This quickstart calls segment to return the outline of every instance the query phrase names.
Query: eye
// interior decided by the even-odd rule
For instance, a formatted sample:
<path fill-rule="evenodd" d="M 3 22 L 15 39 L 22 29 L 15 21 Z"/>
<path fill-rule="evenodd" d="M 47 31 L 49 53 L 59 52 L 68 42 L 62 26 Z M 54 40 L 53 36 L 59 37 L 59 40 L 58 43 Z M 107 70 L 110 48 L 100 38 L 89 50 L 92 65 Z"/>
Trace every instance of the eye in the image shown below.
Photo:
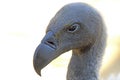
<path fill-rule="evenodd" d="M 80 24 L 76 24 L 78 23 L 71 25 L 67 30 L 68 32 L 72 32 L 72 33 L 76 31 L 77 31 L 80 26 Z"/>

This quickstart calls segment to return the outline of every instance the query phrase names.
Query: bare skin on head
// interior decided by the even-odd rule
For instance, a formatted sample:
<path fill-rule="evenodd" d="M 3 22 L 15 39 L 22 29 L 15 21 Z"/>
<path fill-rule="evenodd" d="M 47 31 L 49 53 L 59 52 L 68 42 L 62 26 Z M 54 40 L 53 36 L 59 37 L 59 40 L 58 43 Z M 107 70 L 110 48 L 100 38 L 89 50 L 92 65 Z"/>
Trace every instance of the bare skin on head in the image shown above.
<path fill-rule="evenodd" d="M 53 60 L 59 56 L 60 55 L 70 50 L 72 50 L 73 53 L 72 54 L 71 60 L 68 67 L 67 80 L 98 80 L 99 76 L 98 75 L 101 62 L 103 54 L 104 48 L 105 50 L 106 38 L 106 34 L 104 24 L 102 19 L 99 13 L 92 7 L 87 4 L 83 3 L 72 3 L 67 5 L 66 5 L 61 9 L 60 9 L 50 22 L 47 28 L 45 37 L 43 39 L 37 48 L 34 55 L 33 63 L 35 71 L 40 75 L 42 74 L 40 72 L 42 68 L 43 68 Z"/>

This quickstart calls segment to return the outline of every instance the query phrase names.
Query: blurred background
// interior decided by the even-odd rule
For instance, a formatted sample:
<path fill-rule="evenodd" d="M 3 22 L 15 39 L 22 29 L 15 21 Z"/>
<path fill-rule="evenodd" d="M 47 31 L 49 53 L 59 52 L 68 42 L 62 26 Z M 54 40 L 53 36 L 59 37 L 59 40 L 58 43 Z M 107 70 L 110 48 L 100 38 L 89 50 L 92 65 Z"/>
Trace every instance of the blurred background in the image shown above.
<path fill-rule="evenodd" d="M 35 49 L 45 34 L 45 30 L 50 20 L 61 7 L 66 4 L 73 2 L 84 2 L 89 4 L 98 9 L 101 13 L 105 22 L 107 28 L 108 36 L 107 45 L 103 59 L 102 66 L 100 71 L 101 79 L 108 80 L 120 80 L 120 29 L 120 0 L 48 0 L 19 0 L 0 0 L 0 76 L 0 80 L 66 80 L 67 65 L 68 65 L 70 57 L 71 57 L 71 51 L 68 52 L 62 55 L 51 63 L 46 67 L 42 70 L 42 77 L 39 77 L 35 72 L 33 68 L 32 59 L 33 61 L 33 56 Z"/>

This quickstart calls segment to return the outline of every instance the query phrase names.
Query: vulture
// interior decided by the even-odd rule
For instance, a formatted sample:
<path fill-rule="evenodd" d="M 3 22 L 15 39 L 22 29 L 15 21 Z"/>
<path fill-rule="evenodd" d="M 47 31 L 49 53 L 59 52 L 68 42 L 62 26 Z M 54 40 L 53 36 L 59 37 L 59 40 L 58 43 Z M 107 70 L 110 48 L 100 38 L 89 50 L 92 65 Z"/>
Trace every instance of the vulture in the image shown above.
<path fill-rule="evenodd" d="M 41 70 L 53 60 L 62 54 L 70 50 L 72 50 L 72 56 L 69 63 L 68 67 L 67 76 L 67 80 L 98 80 L 99 78 L 99 71 L 101 64 L 104 51 L 106 43 L 106 31 L 105 27 L 104 22 L 100 14 L 96 9 L 89 5 L 85 3 L 78 2 L 76 3 L 70 3 L 62 7 L 51 20 L 48 26 L 47 25 L 46 33 L 44 37 L 41 41 L 41 42 L 36 49 L 33 58 L 33 65 L 35 70 L 37 74 L 41 76 Z"/>

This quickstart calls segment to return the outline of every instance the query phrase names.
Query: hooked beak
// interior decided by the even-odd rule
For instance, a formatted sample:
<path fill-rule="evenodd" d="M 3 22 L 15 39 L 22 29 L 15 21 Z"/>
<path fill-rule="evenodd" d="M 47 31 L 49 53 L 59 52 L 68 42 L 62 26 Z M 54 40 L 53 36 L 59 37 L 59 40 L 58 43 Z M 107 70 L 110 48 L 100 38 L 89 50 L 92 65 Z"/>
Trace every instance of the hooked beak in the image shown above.
<path fill-rule="evenodd" d="M 39 44 L 35 51 L 33 59 L 33 65 L 35 70 L 37 74 L 41 76 L 41 69 L 45 67 L 47 65 L 54 59 L 58 56 L 60 55 L 56 52 L 57 46 L 57 41 L 55 39 L 53 32 L 49 31 L 45 36 L 41 42 L 41 44 Z"/>

